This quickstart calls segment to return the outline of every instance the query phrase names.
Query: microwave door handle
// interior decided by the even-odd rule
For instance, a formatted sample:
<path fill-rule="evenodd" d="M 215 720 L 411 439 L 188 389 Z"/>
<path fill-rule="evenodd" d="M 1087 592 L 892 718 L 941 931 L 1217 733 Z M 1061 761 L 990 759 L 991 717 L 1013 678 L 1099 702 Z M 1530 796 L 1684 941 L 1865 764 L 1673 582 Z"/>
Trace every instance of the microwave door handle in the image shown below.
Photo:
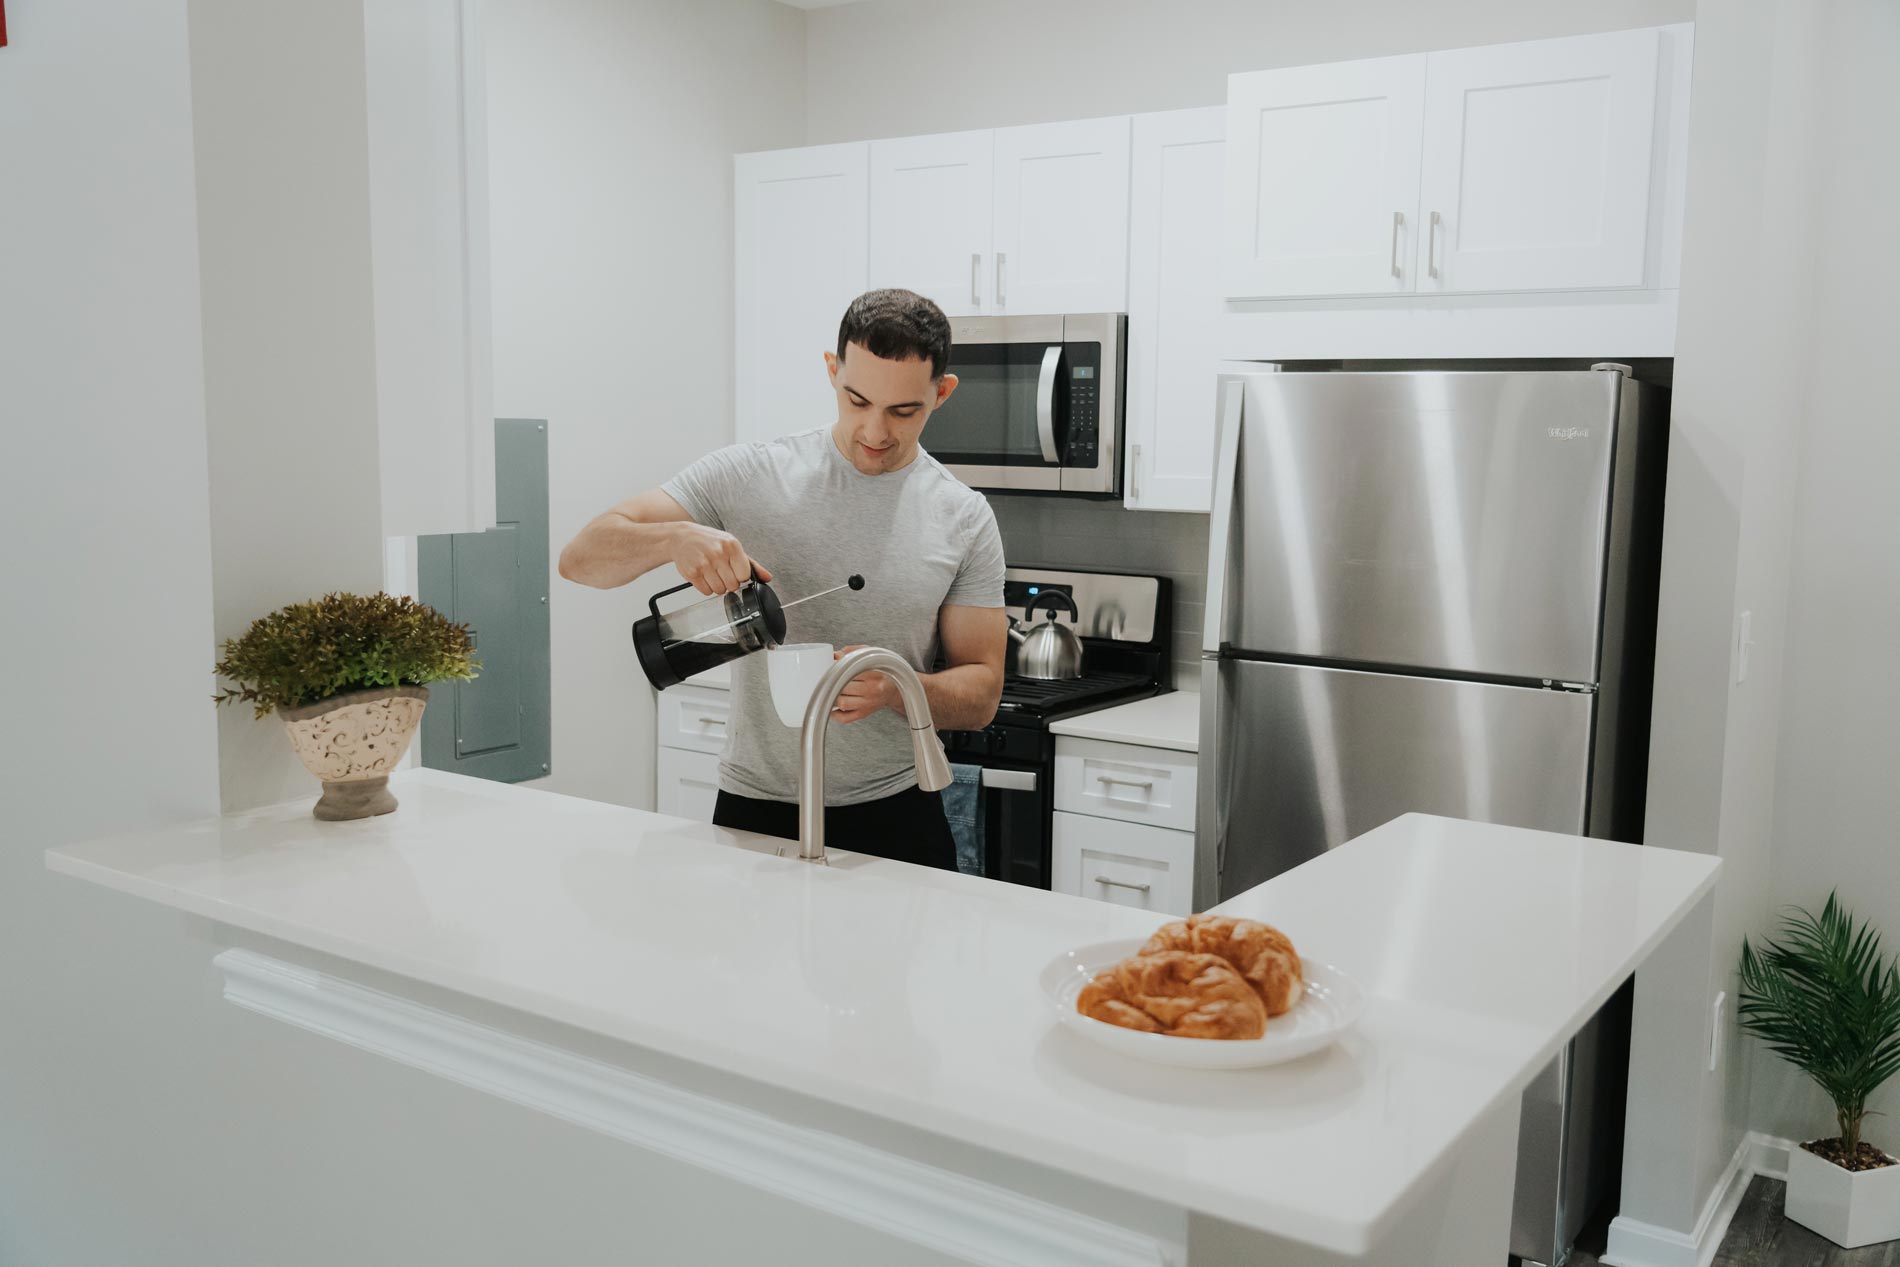
<path fill-rule="evenodd" d="M 1054 432 L 1054 394 L 1062 347 L 1054 344 L 1045 350 L 1039 374 L 1037 394 L 1037 425 L 1042 457 L 1048 463 L 1055 464 L 1059 461 Z"/>

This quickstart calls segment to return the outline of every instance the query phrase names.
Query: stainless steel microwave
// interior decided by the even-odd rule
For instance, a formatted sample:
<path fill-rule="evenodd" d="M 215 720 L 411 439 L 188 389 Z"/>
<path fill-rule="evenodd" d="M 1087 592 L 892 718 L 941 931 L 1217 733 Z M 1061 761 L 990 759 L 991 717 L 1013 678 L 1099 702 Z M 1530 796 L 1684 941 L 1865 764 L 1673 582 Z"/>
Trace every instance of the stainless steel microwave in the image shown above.
<path fill-rule="evenodd" d="M 1125 314 L 954 318 L 950 370 L 960 381 L 952 397 L 930 418 L 923 439 L 925 449 L 966 484 L 977 489 L 1111 495 L 1119 491 L 1126 325 Z"/>

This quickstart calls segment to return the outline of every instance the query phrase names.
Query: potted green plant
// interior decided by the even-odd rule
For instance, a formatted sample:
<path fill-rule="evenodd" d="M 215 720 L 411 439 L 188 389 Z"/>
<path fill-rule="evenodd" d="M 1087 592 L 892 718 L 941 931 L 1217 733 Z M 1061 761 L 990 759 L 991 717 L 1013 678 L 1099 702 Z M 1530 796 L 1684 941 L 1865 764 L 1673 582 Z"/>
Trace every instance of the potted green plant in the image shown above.
<path fill-rule="evenodd" d="M 1856 921 L 1831 893 L 1819 917 L 1798 908 L 1786 918 L 1781 942 L 1767 942 L 1759 953 L 1743 941 L 1739 1017 L 1742 1027 L 1814 1080 L 1834 1103 L 1838 1136 L 1805 1142 L 1790 1151 L 1785 1215 L 1848 1249 L 1900 1237 L 1900 1162 L 1860 1137 L 1870 1096 L 1900 1069 L 1900 965 L 1882 956 L 1878 932 Z"/>
<path fill-rule="evenodd" d="M 322 820 L 354 819 L 392 812 L 398 803 L 387 787 L 388 775 L 405 753 L 427 703 L 429 682 L 473 679 L 478 667 L 469 630 L 408 597 L 331 593 L 316 601 L 290 605 L 254 622 L 241 637 L 225 641 L 215 673 L 236 685 L 213 697 L 219 705 L 236 699 L 253 704 L 257 718 L 276 711 L 300 760 L 324 785 L 312 814 Z"/>

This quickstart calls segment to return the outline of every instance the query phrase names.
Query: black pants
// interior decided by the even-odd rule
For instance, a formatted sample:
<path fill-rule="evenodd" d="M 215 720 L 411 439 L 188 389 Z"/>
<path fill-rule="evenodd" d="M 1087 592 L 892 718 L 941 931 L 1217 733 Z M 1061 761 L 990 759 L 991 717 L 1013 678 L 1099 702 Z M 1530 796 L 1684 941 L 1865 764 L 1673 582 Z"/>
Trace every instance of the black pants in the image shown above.
<path fill-rule="evenodd" d="M 955 871 L 955 847 L 939 792 L 924 792 L 915 786 L 890 796 L 862 804 L 826 807 L 825 830 L 827 847 Z M 791 840 L 798 839 L 798 806 L 794 803 L 745 797 L 722 790 L 718 793 L 712 822 L 718 826 Z"/>

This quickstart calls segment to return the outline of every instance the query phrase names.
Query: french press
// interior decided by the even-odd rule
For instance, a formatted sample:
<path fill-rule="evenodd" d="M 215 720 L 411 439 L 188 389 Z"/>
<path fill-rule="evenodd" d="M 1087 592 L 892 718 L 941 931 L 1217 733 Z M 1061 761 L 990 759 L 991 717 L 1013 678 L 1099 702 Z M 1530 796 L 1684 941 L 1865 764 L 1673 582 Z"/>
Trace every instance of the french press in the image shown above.
<path fill-rule="evenodd" d="M 654 595 L 649 601 L 650 615 L 635 621 L 631 634 L 642 670 L 656 689 L 663 690 L 710 668 L 756 651 L 780 645 L 786 634 L 786 619 L 779 599 L 768 584 L 757 579 L 756 573 L 733 592 L 713 596 L 663 615 L 658 606 L 659 599 L 694 587 L 684 583 Z"/>

